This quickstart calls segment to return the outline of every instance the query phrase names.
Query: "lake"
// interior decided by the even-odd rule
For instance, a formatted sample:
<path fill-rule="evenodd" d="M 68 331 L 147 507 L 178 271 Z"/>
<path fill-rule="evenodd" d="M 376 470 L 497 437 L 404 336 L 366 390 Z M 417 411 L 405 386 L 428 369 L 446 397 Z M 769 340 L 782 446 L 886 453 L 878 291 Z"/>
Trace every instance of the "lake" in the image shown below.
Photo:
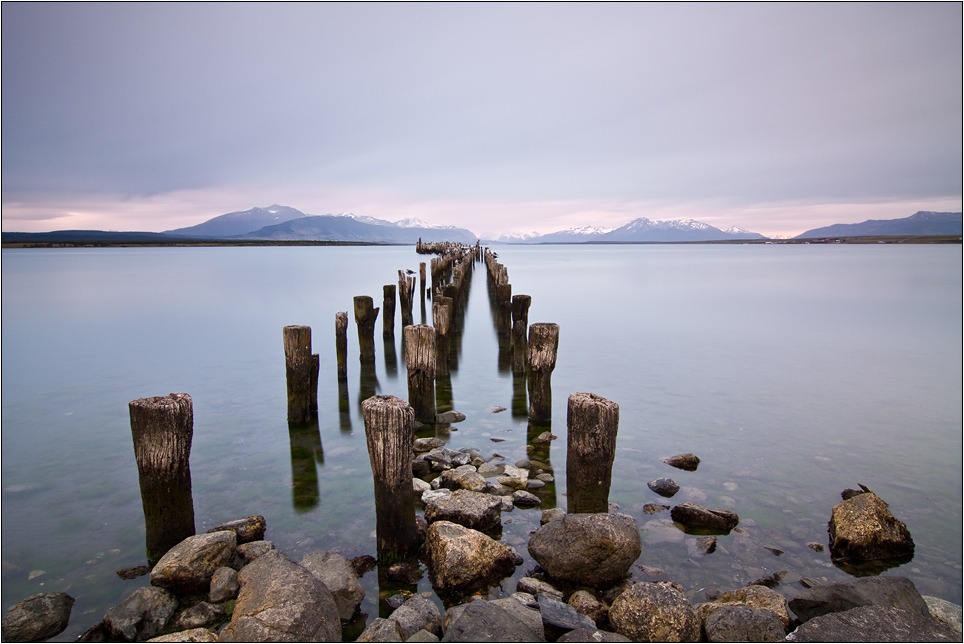
<path fill-rule="evenodd" d="M 635 578 L 679 580 L 694 601 L 702 601 L 707 586 L 727 590 L 776 571 L 789 571 L 778 589 L 790 598 L 802 590 L 800 577 L 833 581 L 849 576 L 807 542 L 827 543 L 827 522 L 842 489 L 864 484 L 889 503 L 895 516 L 906 523 L 917 545 L 914 560 L 884 573 L 909 576 L 922 592 L 962 604 L 962 251 L 960 246 L 884 245 L 623 245 L 617 246 L 496 246 L 515 293 L 532 295 L 529 322 L 556 322 L 562 328 L 553 385 L 553 441 L 548 456 L 556 480 L 543 501 L 565 507 L 566 401 L 572 392 L 591 392 L 619 403 L 620 422 L 610 501 L 637 520 L 644 543 Z M 383 284 L 397 283 L 397 272 L 431 260 L 408 247 L 255 247 L 2 250 L 2 610 L 37 592 L 66 591 L 77 599 L 63 642 L 73 640 L 148 578 L 124 581 L 114 571 L 145 562 L 143 517 L 129 423 L 128 401 L 182 391 L 194 398 L 194 434 L 191 465 L 197 531 L 256 513 L 266 516 L 269 539 L 296 561 L 311 550 L 330 549 L 350 557 L 375 553 L 372 481 L 361 417 L 357 334 L 349 321 L 348 407 L 340 412 L 334 345 L 334 314 L 352 310 L 353 295 L 370 294 L 380 306 Z M 456 371 L 451 376 L 452 406 L 468 418 L 445 436 L 451 448 L 474 447 L 511 463 L 526 457 L 527 421 L 513 414 L 514 375 L 498 362 L 498 342 L 482 264 L 477 266 L 470 289 Z M 287 428 L 282 326 L 309 324 L 320 360 L 318 433 L 305 435 Z M 644 504 L 688 501 L 731 509 L 742 517 L 739 530 L 718 538 L 718 551 L 702 557 L 690 551 L 694 538 L 674 528 L 667 513 L 645 514 Z M 394 347 L 376 339 L 376 392 L 407 397 L 398 312 Z M 515 578 L 534 565 L 524 546 L 541 510 L 518 509 L 503 515 L 503 538 L 526 557 Z M 372 572 L 361 578 L 367 593 L 362 609 L 369 620 L 378 615 L 378 578 Z M 672 477 L 683 489 L 670 501 L 655 495 L 645 483 L 659 477 Z M 696 472 L 674 470 L 661 459 L 689 451 L 703 459 Z M 415 322 L 431 322 L 431 301 L 422 313 L 416 287 Z M 493 596 L 515 590 L 514 577 L 489 591 Z M 431 591 L 426 575 L 417 590 Z"/>

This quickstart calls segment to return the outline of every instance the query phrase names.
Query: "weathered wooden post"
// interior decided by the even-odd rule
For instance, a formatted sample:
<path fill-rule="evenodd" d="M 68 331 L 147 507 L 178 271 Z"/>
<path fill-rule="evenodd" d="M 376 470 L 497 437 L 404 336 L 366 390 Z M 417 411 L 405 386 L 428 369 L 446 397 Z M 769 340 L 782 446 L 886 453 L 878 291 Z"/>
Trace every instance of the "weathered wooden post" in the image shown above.
<path fill-rule="evenodd" d="M 538 323 L 530 325 L 529 329 L 527 363 L 527 380 L 529 399 L 529 419 L 538 422 L 551 420 L 552 397 L 551 392 L 551 374 L 555 367 L 559 336 L 559 325 L 554 323 Z"/>
<path fill-rule="evenodd" d="M 426 285 L 426 262 L 420 262 L 419 277 L 420 275 L 420 289 L 421 299 L 425 299 Z"/>
<path fill-rule="evenodd" d="M 526 368 L 527 348 L 527 340 L 526 333 L 528 326 L 528 311 L 531 304 L 531 295 L 514 295 L 512 299 L 512 337 L 513 359 L 513 372 L 518 373 L 524 373 Z"/>
<path fill-rule="evenodd" d="M 360 357 L 360 361 L 364 363 L 374 363 L 375 359 L 374 334 L 374 326 L 380 308 L 373 307 L 373 299 L 369 296 L 354 296 L 354 312 L 358 333 Z"/>
<path fill-rule="evenodd" d="M 405 327 L 403 331 L 405 338 L 405 358 L 408 374 L 408 385 L 409 403 L 414 411 L 415 419 L 421 423 L 435 424 L 436 402 L 434 384 L 436 372 L 436 332 L 434 327 L 427 325 L 411 325 Z"/>
<path fill-rule="evenodd" d="M 374 491 L 376 511 L 376 542 L 378 558 L 385 563 L 404 558 L 413 552 L 418 543 L 415 515 L 411 460 L 414 441 L 414 426 L 415 416 L 412 407 L 403 399 L 393 396 L 376 395 L 364 401 L 362 406 L 366 438 L 374 480 Z"/>
<path fill-rule="evenodd" d="M 340 381 L 347 379 L 347 331 L 348 321 L 347 312 L 337 312 L 335 315 L 335 326 L 337 369 L 338 377 Z"/>
<path fill-rule="evenodd" d="M 436 374 L 446 374 L 450 371 L 448 369 L 449 349 L 449 334 L 452 320 L 453 308 L 453 302 L 451 298 L 445 297 L 440 297 L 433 300 L 433 325 L 437 333 L 437 351 Z"/>
<path fill-rule="evenodd" d="M 413 298 L 415 278 L 407 276 L 403 270 L 398 269 L 398 295 L 403 327 L 408 326 L 412 324 L 413 308 Z"/>
<path fill-rule="evenodd" d="M 567 465 L 568 513 L 607 513 L 610 509 L 608 504 L 619 419 L 619 408 L 616 403 L 591 393 L 572 393 L 568 400 L 567 426 L 568 430 Z"/>
<path fill-rule="evenodd" d="M 130 421 L 146 528 L 146 553 L 151 567 L 171 548 L 186 538 L 195 535 L 194 511 L 189 461 L 193 432 L 193 411 L 192 398 L 187 394 L 179 393 L 166 396 L 139 399 L 129 402 Z"/>
<path fill-rule="evenodd" d="M 312 409 L 311 385 L 315 362 L 311 353 L 311 330 L 308 326 L 290 325 L 283 328 L 283 336 L 286 367 L 287 399 L 287 418 L 289 422 L 300 423 L 308 421 L 317 410 L 317 392 L 314 397 L 315 409 Z M 317 384 L 317 374 L 313 380 Z"/>
<path fill-rule="evenodd" d="M 383 285 L 383 338 L 394 337 L 394 325 L 396 305 L 396 286 L 393 284 Z"/>

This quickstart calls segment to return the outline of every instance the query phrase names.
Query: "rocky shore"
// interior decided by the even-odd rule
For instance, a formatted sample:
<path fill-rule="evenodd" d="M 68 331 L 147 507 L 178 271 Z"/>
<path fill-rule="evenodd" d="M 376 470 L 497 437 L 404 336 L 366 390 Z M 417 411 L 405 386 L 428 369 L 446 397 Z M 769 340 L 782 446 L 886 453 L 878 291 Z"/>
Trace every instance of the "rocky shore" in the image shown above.
<path fill-rule="evenodd" d="M 378 578 L 411 585 L 426 574 L 446 610 L 429 596 L 408 591 L 380 598 L 383 616 L 369 621 L 357 642 L 503 641 L 548 642 L 691 641 L 961 641 L 961 607 L 937 598 L 921 596 L 911 581 L 899 576 L 868 577 L 820 585 L 810 579 L 790 602 L 774 588 L 780 580 L 771 576 L 717 595 L 712 601 L 694 604 L 674 580 L 631 582 L 629 572 L 641 553 L 640 530 L 631 516 L 616 513 L 568 514 L 558 507 L 542 511 L 541 526 L 529 536 L 528 552 L 538 565 L 520 576 L 513 592 L 488 600 L 485 591 L 513 574 L 524 558 L 510 545 L 500 542 L 502 513 L 516 506 L 539 506 L 538 490 L 554 479 L 536 459 L 509 464 L 492 462 L 475 449 L 450 450 L 435 438 L 417 439 L 413 456 L 413 492 L 425 511 L 417 520 L 421 546 L 417 559 L 381 562 Z M 137 589 L 79 638 L 85 642 L 343 641 L 358 632 L 344 629 L 357 613 L 366 593 L 358 579 L 377 567 L 370 554 L 350 560 L 334 552 L 315 551 L 294 562 L 265 540 L 266 522 L 260 515 L 223 524 L 185 540 L 167 552 L 149 572 L 149 583 Z M 863 487 L 844 491 L 828 525 L 832 557 L 856 561 L 898 559 L 914 552 L 909 531 L 873 492 Z M 2 619 L 5 641 L 40 641 L 59 635 L 68 624 L 73 599 L 64 593 L 44 593 L 23 600 Z M 699 528 L 724 534 L 740 522 L 735 512 L 682 502 L 671 509 L 673 520 L 683 529 Z M 674 481 L 659 478 L 649 486 L 663 496 L 672 497 Z M 675 467 L 696 467 L 699 461 L 694 455 L 679 455 Z M 705 552 L 712 552 L 716 537 L 706 535 L 698 541 Z"/>

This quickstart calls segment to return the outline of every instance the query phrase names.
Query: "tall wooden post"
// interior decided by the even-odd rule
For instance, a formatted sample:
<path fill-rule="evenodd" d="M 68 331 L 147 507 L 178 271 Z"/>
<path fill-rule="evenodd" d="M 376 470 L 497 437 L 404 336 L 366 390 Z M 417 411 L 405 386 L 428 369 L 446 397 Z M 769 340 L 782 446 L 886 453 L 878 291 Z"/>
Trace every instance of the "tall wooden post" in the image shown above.
<path fill-rule="evenodd" d="M 394 337 L 394 327 L 396 304 L 396 286 L 393 284 L 383 285 L 383 338 Z"/>
<path fill-rule="evenodd" d="M 408 383 L 409 403 L 414 411 L 415 419 L 421 423 L 435 424 L 436 404 L 434 385 L 436 370 L 436 332 L 433 326 L 425 325 L 411 325 L 405 327 L 403 331 L 405 338 L 405 357 L 408 374 Z"/>
<path fill-rule="evenodd" d="M 420 285 L 421 299 L 425 299 L 426 283 L 426 262 L 420 262 L 419 277 L 420 275 Z"/>
<path fill-rule="evenodd" d="M 408 326 L 412 324 L 413 307 L 413 297 L 415 278 L 407 276 L 403 270 L 398 270 L 398 297 L 401 311 L 401 315 L 403 327 Z"/>
<path fill-rule="evenodd" d="M 527 340 L 526 333 L 528 326 L 528 311 L 531 304 L 531 295 L 514 295 L 512 299 L 512 337 L 513 359 L 513 372 L 518 373 L 524 373 L 526 368 L 527 348 Z"/>
<path fill-rule="evenodd" d="M 559 336 L 559 325 L 554 323 L 536 323 L 529 326 L 527 383 L 529 396 L 529 419 L 538 422 L 551 420 L 552 397 L 551 392 L 551 374 L 555 367 Z"/>
<path fill-rule="evenodd" d="M 376 395 L 364 401 L 362 407 L 367 444 L 374 480 L 374 491 L 376 511 L 376 537 L 378 558 L 383 561 L 390 561 L 405 557 L 413 552 L 418 542 L 416 528 L 411 460 L 414 441 L 414 412 L 411 406 L 402 399 L 394 396 Z"/>
<path fill-rule="evenodd" d="M 567 471 L 568 511 L 572 513 L 607 513 L 609 508 L 608 502 L 616 444 L 619 416 L 619 408 L 616 403 L 591 393 L 572 393 L 568 400 L 567 426 L 568 430 Z"/>
<path fill-rule="evenodd" d="M 437 333 L 437 351 L 436 374 L 448 374 L 449 344 L 449 335 L 451 326 L 453 311 L 453 302 L 451 298 L 445 297 L 440 297 L 433 300 L 433 325 Z"/>
<path fill-rule="evenodd" d="M 312 375 L 315 363 L 311 353 L 311 330 L 309 326 L 292 325 L 283 327 L 283 334 L 286 369 L 287 397 L 287 418 L 289 422 L 302 423 L 312 419 L 312 412 L 317 410 L 317 393 L 315 393 L 315 410 L 312 409 L 312 397 L 311 393 Z M 317 385 L 317 374 L 313 380 Z"/>
<path fill-rule="evenodd" d="M 339 380 L 347 380 L 347 331 L 348 321 L 347 312 L 337 312 L 335 316 L 335 329 L 336 345 L 337 367 L 338 376 Z"/>
<path fill-rule="evenodd" d="M 373 307 L 373 299 L 369 296 L 354 296 L 354 312 L 358 333 L 360 357 L 360 361 L 364 363 L 374 363 L 375 359 L 374 332 L 374 326 L 380 308 Z"/>
<path fill-rule="evenodd" d="M 149 563 L 153 566 L 168 550 L 186 538 L 195 535 L 194 511 L 189 461 L 193 432 L 193 405 L 189 394 L 179 393 L 166 396 L 139 399 L 129 402 L 130 421 L 146 528 L 146 552 Z"/>

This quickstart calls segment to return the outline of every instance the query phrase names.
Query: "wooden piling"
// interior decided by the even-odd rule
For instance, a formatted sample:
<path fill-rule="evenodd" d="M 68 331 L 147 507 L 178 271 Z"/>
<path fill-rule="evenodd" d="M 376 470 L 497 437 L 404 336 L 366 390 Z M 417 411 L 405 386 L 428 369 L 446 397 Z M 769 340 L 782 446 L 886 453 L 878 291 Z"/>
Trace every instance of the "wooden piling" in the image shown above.
<path fill-rule="evenodd" d="M 567 426 L 568 430 L 567 471 L 568 513 L 607 513 L 610 509 L 608 504 L 619 419 L 619 408 L 616 403 L 591 393 L 573 393 L 568 400 Z"/>
<path fill-rule="evenodd" d="M 336 341 L 337 371 L 339 380 L 343 380 L 347 379 L 347 331 L 348 321 L 347 312 L 337 312 L 335 315 L 335 333 Z"/>
<path fill-rule="evenodd" d="M 380 309 L 373 306 L 373 299 L 369 296 L 354 296 L 354 313 L 358 332 L 360 361 L 366 363 L 374 363 L 375 359 L 374 334 L 374 326 Z"/>
<path fill-rule="evenodd" d="M 414 277 L 408 277 L 404 271 L 400 269 L 398 272 L 398 297 L 401 311 L 401 315 L 403 327 L 411 325 L 413 320 L 413 298 L 415 279 Z"/>
<path fill-rule="evenodd" d="M 526 368 L 527 350 L 527 340 L 526 333 L 528 326 L 528 311 L 531 304 L 531 295 L 514 295 L 512 299 L 512 337 L 513 359 L 513 372 L 518 373 L 524 373 Z"/>
<path fill-rule="evenodd" d="M 436 330 L 430 325 L 411 325 L 404 328 L 405 350 L 405 358 L 408 374 L 408 385 L 409 403 L 414 411 L 416 421 L 427 424 L 435 424 L 436 406 L 434 383 L 436 372 Z"/>
<path fill-rule="evenodd" d="M 187 394 L 179 393 L 166 396 L 139 399 L 129 402 L 130 422 L 145 520 L 147 560 L 152 567 L 170 548 L 195 534 L 194 514 L 189 461 L 193 432 L 193 411 L 192 398 Z"/>
<path fill-rule="evenodd" d="M 402 399 L 394 396 L 376 395 L 364 401 L 362 405 L 366 437 L 374 481 L 374 490 L 376 514 L 376 545 L 378 557 L 382 562 L 392 562 L 405 557 L 412 553 L 418 544 L 415 516 L 411 461 L 414 441 L 414 427 L 415 415 L 411 406 Z"/>
<path fill-rule="evenodd" d="M 283 328 L 283 336 L 286 370 L 287 398 L 287 418 L 289 422 L 300 423 L 309 421 L 317 408 L 317 391 L 314 396 L 314 411 L 312 407 L 312 396 L 311 392 L 312 378 L 315 363 L 311 353 L 311 330 L 308 326 L 290 325 Z M 317 386 L 317 373 L 313 381 Z"/>
<path fill-rule="evenodd" d="M 437 297 L 433 302 L 433 325 L 437 332 L 436 343 L 437 354 L 436 369 L 437 374 L 448 374 L 449 344 L 449 337 L 453 312 L 453 302 L 451 298 L 445 297 Z"/>
<path fill-rule="evenodd" d="M 426 284 L 426 262 L 420 262 L 419 274 L 420 280 L 420 286 L 421 298 L 424 299 L 425 298 Z"/>
<path fill-rule="evenodd" d="M 559 325 L 554 323 L 536 323 L 529 326 L 527 362 L 527 385 L 529 396 L 529 419 L 538 422 L 551 420 L 552 397 L 551 392 L 551 374 L 555 367 L 559 336 Z"/>
<path fill-rule="evenodd" d="M 383 338 L 394 337 L 394 326 L 396 306 L 396 286 L 393 284 L 383 285 L 383 306 L 382 310 L 383 322 Z"/>

